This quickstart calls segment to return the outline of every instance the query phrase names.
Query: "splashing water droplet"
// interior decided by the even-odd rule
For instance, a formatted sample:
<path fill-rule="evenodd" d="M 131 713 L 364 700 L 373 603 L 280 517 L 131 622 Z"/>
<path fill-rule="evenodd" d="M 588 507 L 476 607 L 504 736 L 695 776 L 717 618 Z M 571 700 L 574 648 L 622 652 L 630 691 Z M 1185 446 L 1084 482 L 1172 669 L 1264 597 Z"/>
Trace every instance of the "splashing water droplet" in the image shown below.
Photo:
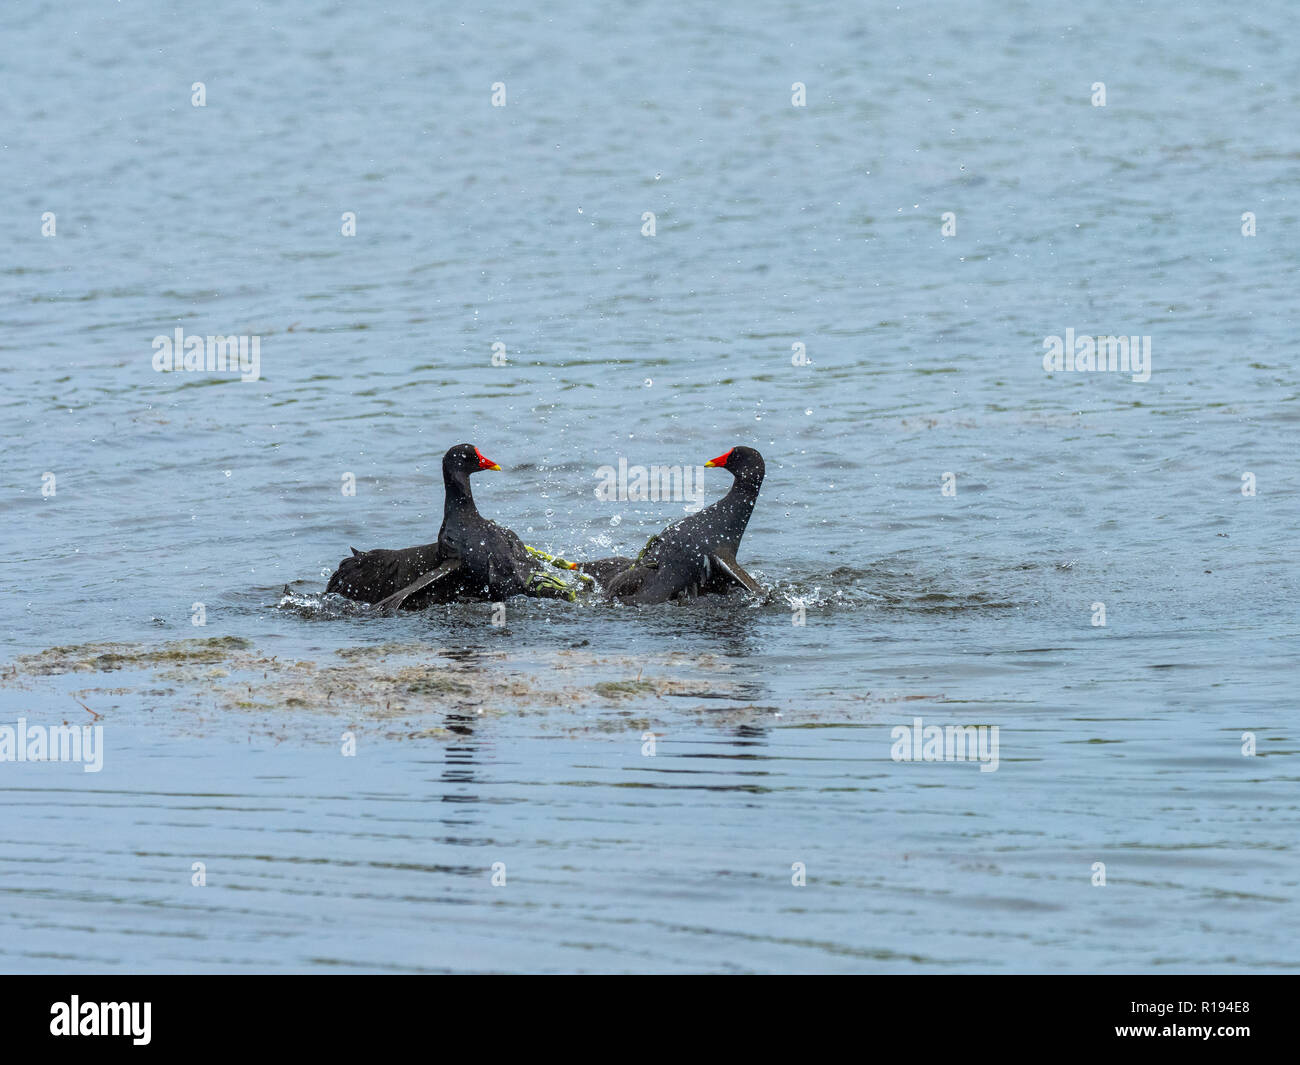
<path fill-rule="evenodd" d="M 644 381 L 644 387 L 649 388 L 653 386 L 653 382 L 651 378 L 646 378 Z"/>
<path fill-rule="evenodd" d="M 621 516 L 616 515 L 610 518 L 610 526 L 618 526 L 621 522 Z"/>

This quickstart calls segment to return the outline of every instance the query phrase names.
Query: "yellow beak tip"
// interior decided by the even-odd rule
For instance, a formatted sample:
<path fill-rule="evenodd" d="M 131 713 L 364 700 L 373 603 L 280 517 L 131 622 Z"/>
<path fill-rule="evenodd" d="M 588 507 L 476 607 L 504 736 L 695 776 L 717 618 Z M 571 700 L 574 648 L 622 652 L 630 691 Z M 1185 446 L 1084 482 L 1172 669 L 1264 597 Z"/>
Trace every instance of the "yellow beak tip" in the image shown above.
<path fill-rule="evenodd" d="M 489 469 L 496 471 L 501 471 L 502 467 L 498 464 L 493 464 Z"/>
<path fill-rule="evenodd" d="M 704 466 L 707 468 L 714 468 L 715 464 L 712 460 L 705 462 Z"/>

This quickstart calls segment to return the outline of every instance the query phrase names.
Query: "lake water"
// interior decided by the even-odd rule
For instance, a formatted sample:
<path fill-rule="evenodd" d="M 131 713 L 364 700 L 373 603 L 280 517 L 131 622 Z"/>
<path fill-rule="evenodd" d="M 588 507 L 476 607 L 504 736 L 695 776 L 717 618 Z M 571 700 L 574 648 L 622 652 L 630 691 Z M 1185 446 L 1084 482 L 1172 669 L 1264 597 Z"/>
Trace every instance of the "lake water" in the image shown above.
<path fill-rule="evenodd" d="M 1300 57 L 1288 3 L 1070 5 L 977 2 L 855 9 L 847 5 L 553 5 L 440 14 L 416 3 L 325 7 L 294 1 L 175 9 L 77 3 L 8 9 L 0 26 L 0 509 L 3 521 L 0 725 L 101 725 L 103 766 L 0 762 L 0 967 L 8 971 L 1293 971 L 1298 969 L 1298 650 L 1296 274 L 1300 206 Z M 479 508 L 535 545 L 576 558 L 640 549 L 684 504 L 596 499 L 602 465 L 695 466 L 741 442 L 764 452 L 768 475 L 739 557 L 771 594 L 641 608 L 543 601 L 457 605 L 386 619 L 320 602 L 326 576 L 349 550 L 432 541 L 442 514 L 441 453 L 471 440 L 505 469 L 474 478 Z M 1150 337 L 1151 374 L 1045 372 L 1044 340 L 1068 334 Z M 183 334 L 259 337 L 258 376 L 154 370 L 154 337 Z M 895 728 L 924 725 L 997 727 L 997 771 L 969 761 L 895 761 Z M 705 497 L 722 495 L 730 475 L 706 470 Z"/>

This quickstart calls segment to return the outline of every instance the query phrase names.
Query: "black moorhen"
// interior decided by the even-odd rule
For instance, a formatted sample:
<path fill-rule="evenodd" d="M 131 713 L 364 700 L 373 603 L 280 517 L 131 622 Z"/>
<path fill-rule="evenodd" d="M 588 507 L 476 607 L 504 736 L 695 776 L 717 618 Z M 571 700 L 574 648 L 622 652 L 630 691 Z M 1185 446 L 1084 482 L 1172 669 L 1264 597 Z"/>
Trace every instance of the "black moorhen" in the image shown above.
<path fill-rule="evenodd" d="M 579 569 L 597 576 L 609 597 L 636 603 L 661 603 L 677 597 L 724 593 L 739 585 L 756 594 L 765 595 L 765 589 L 741 567 L 735 558 L 765 475 L 765 464 L 758 450 L 739 445 L 704 465 L 726 469 L 734 475 L 734 485 L 724 498 L 674 524 L 647 542 L 635 561 L 618 558 L 601 559 L 579 565 Z"/>
<path fill-rule="evenodd" d="M 468 442 L 447 450 L 442 462 L 445 491 L 444 518 L 436 542 L 400 550 L 377 549 L 359 553 L 354 547 L 352 556 L 341 561 L 325 591 L 389 609 L 419 609 L 430 604 L 466 599 L 497 602 L 519 594 L 548 598 L 574 598 L 574 589 L 542 570 L 536 558 L 551 559 L 525 546 L 516 533 L 481 516 L 476 508 L 469 483 L 470 475 L 479 471 L 502 469 Z M 572 564 L 556 562 L 564 568 L 575 568 Z"/>

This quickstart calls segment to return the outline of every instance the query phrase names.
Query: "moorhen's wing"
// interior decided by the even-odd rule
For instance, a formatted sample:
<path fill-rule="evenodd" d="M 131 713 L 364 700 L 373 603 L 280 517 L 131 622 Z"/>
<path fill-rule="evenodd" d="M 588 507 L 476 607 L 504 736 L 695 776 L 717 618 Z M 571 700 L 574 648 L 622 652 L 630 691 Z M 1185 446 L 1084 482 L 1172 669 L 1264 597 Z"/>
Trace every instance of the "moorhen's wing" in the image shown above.
<path fill-rule="evenodd" d="M 493 599 L 501 600 L 524 592 L 534 571 L 540 568 L 529 553 L 528 549 L 515 531 L 490 520 L 485 520 L 484 542 L 488 557 L 488 575 L 487 592 Z"/>
<path fill-rule="evenodd" d="M 376 604 L 378 609 L 398 610 L 408 598 L 432 584 L 449 576 L 460 568 L 462 562 L 458 559 L 448 559 L 433 570 L 426 573 L 400 590 L 388 596 Z"/>
<path fill-rule="evenodd" d="M 743 569 L 730 552 L 724 549 L 718 549 L 709 556 L 711 564 L 725 575 L 751 592 L 760 596 L 766 595 L 766 590 L 751 576 Z"/>

